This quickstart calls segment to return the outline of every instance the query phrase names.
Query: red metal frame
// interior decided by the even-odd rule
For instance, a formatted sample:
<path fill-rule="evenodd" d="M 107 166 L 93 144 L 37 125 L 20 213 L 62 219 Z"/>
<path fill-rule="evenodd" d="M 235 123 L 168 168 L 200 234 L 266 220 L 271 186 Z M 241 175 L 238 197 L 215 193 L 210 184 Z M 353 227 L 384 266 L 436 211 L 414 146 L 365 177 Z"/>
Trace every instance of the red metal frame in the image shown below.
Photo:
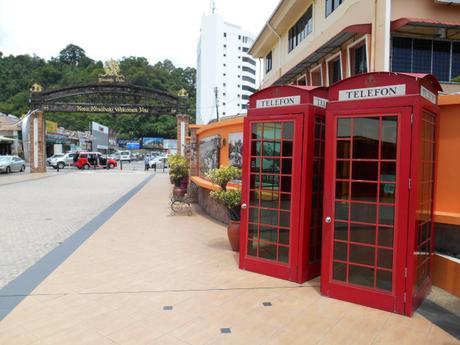
<path fill-rule="evenodd" d="M 411 315 L 429 291 L 431 286 L 431 274 L 427 272 L 424 280 L 416 289 L 412 289 L 416 281 L 416 264 L 414 257 L 425 255 L 425 262 L 432 255 L 433 241 L 433 231 L 431 226 L 431 239 L 429 250 L 426 245 L 414 252 L 417 238 L 417 222 L 417 198 L 420 180 L 420 158 L 423 111 L 427 111 L 433 114 L 434 120 L 440 109 L 420 96 L 422 86 L 435 94 L 440 90 L 440 86 L 432 76 L 412 75 L 389 73 L 370 73 L 365 75 L 356 76 L 336 84 L 330 88 L 328 109 L 326 120 L 326 158 L 324 204 L 324 217 L 330 216 L 333 221 L 329 224 L 323 222 L 323 246 L 321 288 L 322 293 L 328 296 L 402 314 Z M 392 292 L 386 292 L 374 287 L 368 287 L 332 280 L 334 234 L 334 211 L 336 180 L 335 164 L 336 158 L 336 123 L 338 118 L 355 118 L 380 115 L 398 115 L 397 175 L 395 204 L 397 211 L 394 216 L 395 232 L 393 236 Z M 346 101 L 338 101 L 339 91 L 369 88 L 388 85 L 401 85 L 405 85 L 405 95 L 396 97 Z M 348 238 L 347 262 L 349 263 L 350 247 Z M 377 265 L 377 251 L 375 251 L 374 270 Z M 434 187 L 432 182 L 429 197 L 433 195 Z M 433 211 L 432 202 L 426 212 Z M 433 166 L 435 158 L 427 163 Z M 379 202 L 379 189 L 377 195 L 377 205 Z M 381 179 L 380 169 L 377 177 Z M 430 201 L 423 200 L 425 204 Z M 423 239 L 427 245 L 428 240 Z"/>
<path fill-rule="evenodd" d="M 248 205 L 248 209 L 242 209 L 241 219 L 240 268 L 280 278 L 298 282 L 303 282 L 318 275 L 320 271 L 320 262 L 309 263 L 310 247 L 311 200 L 312 190 L 315 123 L 317 117 L 324 118 L 325 109 L 312 105 L 313 97 L 327 98 L 327 91 L 323 88 L 318 88 L 290 86 L 272 87 L 260 91 L 250 97 L 250 105 L 247 117 L 244 124 L 244 131 L 242 203 Z M 286 122 L 287 121 L 294 121 L 296 130 L 293 138 L 294 146 L 294 152 L 292 172 L 292 194 L 290 214 L 290 220 L 289 263 L 282 263 L 248 255 L 248 234 L 250 201 L 251 137 L 251 126 L 256 123 Z M 257 100 L 291 96 L 300 96 L 300 104 L 288 106 L 265 108 L 260 109 L 256 108 Z"/>

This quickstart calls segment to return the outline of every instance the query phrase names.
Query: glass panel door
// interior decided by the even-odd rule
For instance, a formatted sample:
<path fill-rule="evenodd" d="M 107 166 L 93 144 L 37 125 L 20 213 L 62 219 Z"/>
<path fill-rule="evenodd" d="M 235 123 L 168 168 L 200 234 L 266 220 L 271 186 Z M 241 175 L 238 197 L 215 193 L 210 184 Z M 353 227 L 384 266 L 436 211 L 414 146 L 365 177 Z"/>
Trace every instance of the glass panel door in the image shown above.
<path fill-rule="evenodd" d="M 393 291 L 395 257 L 394 252 L 396 202 L 398 190 L 398 164 L 397 155 L 399 142 L 398 137 L 398 116 L 369 116 L 367 117 L 343 117 L 337 119 L 336 124 L 335 177 L 335 188 L 333 217 L 332 280 L 340 283 L 369 288 L 387 292 Z"/>
<path fill-rule="evenodd" d="M 291 231 L 291 213 L 293 173 L 293 161 L 295 121 L 278 121 L 273 122 L 256 122 L 251 124 L 249 199 L 247 250 L 247 255 L 253 257 L 285 264 L 289 262 Z"/>

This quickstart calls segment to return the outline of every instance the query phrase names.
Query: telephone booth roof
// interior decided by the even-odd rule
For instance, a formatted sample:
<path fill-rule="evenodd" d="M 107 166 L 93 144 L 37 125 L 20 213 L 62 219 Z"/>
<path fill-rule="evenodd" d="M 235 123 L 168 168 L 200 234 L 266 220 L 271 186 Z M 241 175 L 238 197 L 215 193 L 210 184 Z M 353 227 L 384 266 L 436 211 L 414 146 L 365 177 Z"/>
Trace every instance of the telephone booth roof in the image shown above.
<path fill-rule="evenodd" d="M 285 85 L 287 86 L 271 86 L 263 89 L 253 94 L 249 98 L 249 110 L 258 110 L 272 108 L 276 108 L 312 104 L 325 108 L 325 103 L 318 105 L 318 101 L 327 101 L 328 95 L 328 88 L 325 87 L 311 86 Z M 251 112 L 247 115 L 251 117 Z"/>
<path fill-rule="evenodd" d="M 437 96 L 438 92 L 442 91 L 442 87 L 434 76 L 429 74 L 401 73 L 389 72 L 372 72 L 351 77 L 338 82 L 329 87 L 329 102 L 342 101 L 352 101 L 363 100 L 371 98 L 378 98 L 420 95 L 426 98 L 432 95 Z M 386 86 L 390 86 L 393 88 L 381 88 Z"/>

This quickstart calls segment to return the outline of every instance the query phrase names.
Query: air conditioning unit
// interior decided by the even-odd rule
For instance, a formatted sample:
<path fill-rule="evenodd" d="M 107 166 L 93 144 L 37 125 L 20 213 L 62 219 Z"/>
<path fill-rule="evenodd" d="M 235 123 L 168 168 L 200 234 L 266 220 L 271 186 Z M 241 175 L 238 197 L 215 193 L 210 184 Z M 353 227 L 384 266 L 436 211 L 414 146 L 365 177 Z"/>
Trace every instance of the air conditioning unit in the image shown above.
<path fill-rule="evenodd" d="M 434 0 L 434 2 L 438 4 L 453 5 L 460 5 L 460 0 Z"/>

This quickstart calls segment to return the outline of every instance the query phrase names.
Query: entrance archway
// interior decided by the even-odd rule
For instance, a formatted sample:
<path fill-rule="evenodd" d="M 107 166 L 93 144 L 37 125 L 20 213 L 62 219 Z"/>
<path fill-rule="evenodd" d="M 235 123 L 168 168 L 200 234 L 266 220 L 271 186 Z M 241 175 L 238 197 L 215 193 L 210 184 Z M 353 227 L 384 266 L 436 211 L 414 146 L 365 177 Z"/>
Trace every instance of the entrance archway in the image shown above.
<path fill-rule="evenodd" d="M 45 113 L 65 112 L 70 113 L 87 113 L 134 114 L 162 115 L 169 114 L 176 117 L 185 106 L 184 97 L 177 96 L 164 91 L 126 83 L 123 78 L 118 75 L 104 75 L 99 78 L 99 83 L 79 85 L 50 90 L 44 90 L 36 83 L 31 90 L 29 118 L 29 161 L 32 172 L 46 172 L 45 159 Z"/>

